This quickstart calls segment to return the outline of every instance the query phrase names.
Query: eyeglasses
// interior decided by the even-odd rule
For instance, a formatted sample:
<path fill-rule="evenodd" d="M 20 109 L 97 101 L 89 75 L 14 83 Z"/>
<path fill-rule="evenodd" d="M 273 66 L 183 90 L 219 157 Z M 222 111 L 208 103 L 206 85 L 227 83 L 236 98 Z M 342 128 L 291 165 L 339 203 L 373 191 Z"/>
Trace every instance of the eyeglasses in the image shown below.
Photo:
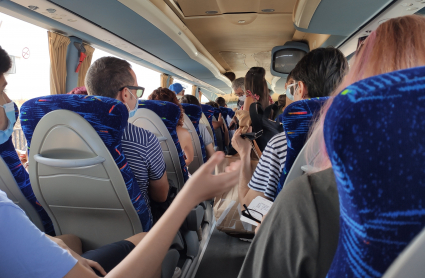
<path fill-rule="evenodd" d="M 124 90 L 122 89 L 126 88 L 133 90 L 136 90 L 136 94 L 137 98 L 141 98 L 143 96 L 145 88 L 136 86 L 125 86 L 121 88 L 120 87 L 119 91 Z"/>
<path fill-rule="evenodd" d="M 263 217 L 263 214 L 255 210 L 250 209 L 249 210 L 245 204 L 242 206 L 246 209 L 240 213 L 244 216 L 260 224 Z"/>
<path fill-rule="evenodd" d="M 363 36 L 359 38 L 358 41 L 357 47 L 356 50 L 356 54 L 360 52 L 361 49 L 365 43 L 365 42 L 368 37 L 369 36 Z"/>

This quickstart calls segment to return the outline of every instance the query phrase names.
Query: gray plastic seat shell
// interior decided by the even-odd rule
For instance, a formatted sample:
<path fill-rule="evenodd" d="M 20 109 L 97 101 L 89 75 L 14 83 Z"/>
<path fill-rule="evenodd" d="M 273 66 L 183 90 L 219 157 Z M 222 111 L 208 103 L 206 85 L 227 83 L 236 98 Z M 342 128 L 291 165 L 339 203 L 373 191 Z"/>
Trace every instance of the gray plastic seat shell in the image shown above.
<path fill-rule="evenodd" d="M 169 132 L 167 128 L 161 119 L 156 113 L 151 110 L 144 108 L 139 108 L 133 117 L 129 118 L 128 122 L 138 127 L 140 127 L 153 133 L 158 139 L 161 138 L 160 143 L 166 165 L 167 177 L 172 180 L 179 190 L 183 187 L 184 183 L 183 174 L 181 169 L 180 162 L 177 150 L 175 145 Z"/>
<path fill-rule="evenodd" d="M 110 153 L 99 136 L 90 124 L 82 117 L 76 113 L 66 110 L 56 110 L 45 115 L 39 122 L 34 131 L 29 155 L 30 167 L 30 179 L 35 194 L 41 205 L 45 208 L 53 223 L 56 235 L 69 234 L 74 234 L 82 239 L 84 249 L 89 250 L 124 239 L 143 231 L 139 218 L 132 204 L 122 175 Z M 92 161 L 94 164 L 75 168 L 75 161 Z M 51 167 L 52 163 L 59 160 L 61 167 Z M 50 163 L 45 162 L 51 159 Z"/>
<path fill-rule="evenodd" d="M 21 191 L 9 168 L 2 158 L 0 156 L 0 190 L 4 191 L 7 195 L 7 197 L 11 200 L 23 210 L 31 221 L 42 231 L 45 232 L 44 227 L 41 219 L 38 213 L 29 201 L 25 197 Z"/>
<path fill-rule="evenodd" d="M 415 237 L 412 241 L 391 265 L 382 278 L 402 278 L 406 277 L 413 278 L 417 278 L 424 277 L 425 269 L 425 228 L 420 234 Z"/>
<path fill-rule="evenodd" d="M 192 174 L 201 166 L 203 165 L 202 149 L 201 148 L 199 137 L 194 126 L 193 125 L 189 117 L 185 114 L 184 115 L 184 120 L 183 127 L 188 130 L 190 134 L 192 139 L 192 143 L 194 151 L 194 158 L 193 160 L 188 167 L 189 172 Z"/>
<path fill-rule="evenodd" d="M 200 123 L 201 123 L 205 125 L 212 139 L 213 137 L 214 139 L 214 135 L 211 127 L 209 123 L 207 118 L 203 112 L 202 114 L 202 118 L 201 116 Z M 213 143 L 214 145 L 214 140 Z"/>

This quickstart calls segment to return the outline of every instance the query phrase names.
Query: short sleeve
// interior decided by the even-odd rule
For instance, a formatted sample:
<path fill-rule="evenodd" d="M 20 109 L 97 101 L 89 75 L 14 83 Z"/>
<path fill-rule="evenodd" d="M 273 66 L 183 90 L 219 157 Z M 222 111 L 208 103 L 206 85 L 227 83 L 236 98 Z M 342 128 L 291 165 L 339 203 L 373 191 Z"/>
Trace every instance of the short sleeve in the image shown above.
<path fill-rule="evenodd" d="M 202 138 L 205 146 L 207 146 L 212 143 L 213 143 L 213 140 L 205 125 L 201 124 L 199 124 L 199 127 Z"/>
<path fill-rule="evenodd" d="M 150 180 L 157 180 L 161 179 L 165 172 L 166 168 L 161 147 L 158 140 L 155 135 L 149 132 L 148 143 L 146 150 L 146 158 L 148 169 L 148 176 Z"/>
<path fill-rule="evenodd" d="M 0 232 L 0 248 L 2 255 L 0 262 L 0 277 L 6 277 L 10 278 L 17 277 L 29 277 L 36 278 L 40 277 L 59 278 L 63 277 L 74 267 L 77 262 L 70 254 L 48 238 L 32 223 L 21 209 L 12 203 L 0 202 L 0 221 L 1 225 Z"/>
<path fill-rule="evenodd" d="M 249 249 L 238 277 L 242 278 L 293 277 L 315 277 L 319 239 L 318 221 L 316 208 L 308 177 L 305 175 L 286 185 L 278 196 L 269 212 L 260 227 Z"/>
<path fill-rule="evenodd" d="M 286 152 L 287 146 L 286 137 L 284 133 L 279 133 L 272 138 L 268 143 L 263 153 L 251 179 L 248 185 L 249 188 L 256 191 L 264 193 L 266 197 L 273 199 L 275 198 L 277 186 L 286 160 Z"/>

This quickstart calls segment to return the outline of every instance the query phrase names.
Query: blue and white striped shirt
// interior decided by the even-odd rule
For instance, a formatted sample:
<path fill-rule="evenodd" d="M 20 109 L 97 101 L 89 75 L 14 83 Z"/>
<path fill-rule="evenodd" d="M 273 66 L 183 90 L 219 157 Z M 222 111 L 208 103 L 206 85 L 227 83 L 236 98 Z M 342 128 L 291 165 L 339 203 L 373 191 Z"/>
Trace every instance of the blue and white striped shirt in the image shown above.
<path fill-rule="evenodd" d="M 157 180 L 161 179 L 166 169 L 161 147 L 158 140 L 154 134 L 148 131 L 129 123 L 128 123 L 126 128 L 124 129 L 122 137 L 122 146 L 123 152 L 141 190 L 143 196 L 147 204 L 150 204 L 148 193 L 149 180 Z"/>

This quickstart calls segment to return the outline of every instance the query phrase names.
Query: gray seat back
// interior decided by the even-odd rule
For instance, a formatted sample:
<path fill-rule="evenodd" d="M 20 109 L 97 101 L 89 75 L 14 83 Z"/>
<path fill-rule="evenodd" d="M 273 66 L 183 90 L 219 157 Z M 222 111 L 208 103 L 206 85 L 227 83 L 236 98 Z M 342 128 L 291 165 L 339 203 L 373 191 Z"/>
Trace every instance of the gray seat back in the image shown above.
<path fill-rule="evenodd" d="M 29 159 L 30 163 L 30 179 L 35 195 L 52 220 L 57 235 L 66 234 L 73 234 L 82 239 L 84 250 L 90 250 L 126 238 L 143 231 L 139 218 L 132 204 L 122 175 L 111 155 L 99 136 L 90 124 L 82 117 L 76 113 L 66 110 L 56 110 L 45 115 L 39 122 L 34 131 Z"/>
<path fill-rule="evenodd" d="M 382 278 L 402 278 L 406 277 L 413 278 L 417 278 L 424 277 L 425 269 L 425 229 L 419 235 L 415 237 L 412 241 L 391 265 Z"/>
<path fill-rule="evenodd" d="M 209 123 L 207 118 L 203 112 L 202 114 L 202 118 L 201 116 L 200 123 L 201 123 L 205 125 L 212 139 L 213 137 L 214 139 L 214 135 L 211 127 Z M 214 142 L 213 143 L 214 145 Z"/>
<path fill-rule="evenodd" d="M 291 181 L 302 175 L 307 172 L 307 173 L 312 171 L 314 170 L 312 166 L 311 165 L 315 157 L 317 157 L 318 153 L 320 149 L 320 145 L 316 142 L 314 142 L 309 139 L 308 140 L 298 155 L 291 168 L 285 181 L 284 186 Z M 314 144 L 313 147 L 313 151 L 307 159 L 306 155 L 307 147 L 310 144 Z"/>
<path fill-rule="evenodd" d="M 194 151 L 194 158 L 193 160 L 188 167 L 189 172 L 192 174 L 203 164 L 203 160 L 201 147 L 198 134 L 197 134 L 196 130 L 188 116 L 184 113 L 184 120 L 183 127 L 188 130 L 190 134 L 192 139 L 192 143 Z"/>
<path fill-rule="evenodd" d="M 133 117 L 129 118 L 128 122 L 138 127 L 140 127 L 153 133 L 158 139 L 160 143 L 162 149 L 164 160 L 166 164 L 167 177 L 172 180 L 179 190 L 183 187 L 184 181 L 178 154 L 177 149 L 167 128 L 161 119 L 156 113 L 151 110 L 144 108 L 139 108 L 136 113 Z"/>
<path fill-rule="evenodd" d="M 29 219 L 42 231 L 44 232 L 44 227 L 41 219 L 39 215 L 33 206 L 29 202 L 25 197 L 21 191 L 9 168 L 2 158 L 0 156 L 0 190 L 4 191 L 7 195 L 10 200 L 11 200 L 23 210 L 24 210 Z"/>

